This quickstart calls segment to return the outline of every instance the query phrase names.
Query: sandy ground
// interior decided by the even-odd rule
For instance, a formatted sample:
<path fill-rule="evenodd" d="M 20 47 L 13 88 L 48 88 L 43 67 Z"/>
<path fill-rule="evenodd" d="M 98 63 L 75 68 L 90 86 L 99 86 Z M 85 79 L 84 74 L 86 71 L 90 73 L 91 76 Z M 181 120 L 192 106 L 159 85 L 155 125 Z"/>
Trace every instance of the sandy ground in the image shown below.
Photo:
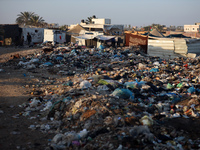
<path fill-rule="evenodd" d="M 49 139 L 51 139 L 53 135 L 48 134 L 44 134 L 39 131 L 33 131 L 27 128 L 32 124 L 33 120 L 31 120 L 26 117 L 21 116 L 18 118 L 15 117 L 24 109 L 17 106 L 25 102 L 31 97 L 30 92 L 31 88 L 24 88 L 24 85 L 30 84 L 34 85 L 34 79 L 29 76 L 24 76 L 24 74 L 31 74 L 24 69 L 16 69 L 15 64 L 5 65 L 4 62 L 7 62 L 10 58 L 11 55 L 19 54 L 22 55 L 32 54 L 38 51 L 42 50 L 38 48 L 26 48 L 4 47 L 0 47 L 0 69 L 2 69 L 5 71 L 0 72 L 0 130 L 0 150 L 23 149 L 45 149 L 43 145 L 47 145 Z"/>

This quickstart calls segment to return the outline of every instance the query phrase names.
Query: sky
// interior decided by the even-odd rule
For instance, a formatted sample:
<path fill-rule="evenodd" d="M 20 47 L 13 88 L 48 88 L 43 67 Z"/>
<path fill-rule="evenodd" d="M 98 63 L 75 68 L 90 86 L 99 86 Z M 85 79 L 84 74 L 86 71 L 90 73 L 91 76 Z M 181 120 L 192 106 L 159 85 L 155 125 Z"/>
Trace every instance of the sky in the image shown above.
<path fill-rule="evenodd" d="M 111 19 L 111 24 L 118 24 L 136 26 L 140 27 L 143 26 L 147 26 L 153 24 L 159 24 L 168 26 L 172 25 L 177 26 L 183 26 L 186 24 L 195 24 L 196 22 L 200 22 L 200 0 L 0 0 L 0 24 L 14 24 L 18 14 L 26 11 L 33 12 L 41 17 L 48 23 L 57 23 L 61 26 L 62 25 L 67 25 L 80 23 L 82 19 L 86 19 L 94 15 L 98 18 L 107 18 Z"/>

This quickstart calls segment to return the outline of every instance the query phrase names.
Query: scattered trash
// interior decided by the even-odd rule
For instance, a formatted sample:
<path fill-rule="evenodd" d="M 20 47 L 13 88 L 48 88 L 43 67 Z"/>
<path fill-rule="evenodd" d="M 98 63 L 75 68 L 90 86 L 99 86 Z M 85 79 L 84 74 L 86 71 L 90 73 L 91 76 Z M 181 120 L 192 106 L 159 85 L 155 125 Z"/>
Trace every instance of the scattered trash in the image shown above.
<path fill-rule="evenodd" d="M 34 123 L 27 128 L 32 130 L 39 130 L 44 133 L 50 133 L 55 134 L 53 138 L 48 140 L 50 149 L 115 149 L 119 150 L 128 149 L 198 149 L 200 143 L 199 139 L 188 134 L 192 131 L 184 126 L 196 126 L 191 123 L 200 117 L 200 76 L 199 63 L 200 57 L 190 59 L 184 58 L 178 58 L 165 60 L 157 57 L 151 57 L 142 53 L 139 49 L 125 48 L 118 47 L 117 49 L 107 48 L 101 45 L 98 49 L 81 48 L 62 46 L 43 49 L 43 52 L 22 58 L 18 57 L 17 67 L 25 69 L 30 72 L 37 72 L 40 68 L 52 75 L 52 77 L 47 77 L 44 72 L 43 77 L 33 77 L 37 80 L 35 85 L 24 85 L 24 88 L 32 88 L 31 97 L 27 103 L 18 106 L 25 109 L 12 117 L 16 119 L 23 117 L 40 120 L 38 124 Z M 26 78 L 30 76 L 29 73 L 23 74 Z M 13 131 L 11 134 L 21 134 Z M 5 113 L 1 109 L 0 114 Z"/>

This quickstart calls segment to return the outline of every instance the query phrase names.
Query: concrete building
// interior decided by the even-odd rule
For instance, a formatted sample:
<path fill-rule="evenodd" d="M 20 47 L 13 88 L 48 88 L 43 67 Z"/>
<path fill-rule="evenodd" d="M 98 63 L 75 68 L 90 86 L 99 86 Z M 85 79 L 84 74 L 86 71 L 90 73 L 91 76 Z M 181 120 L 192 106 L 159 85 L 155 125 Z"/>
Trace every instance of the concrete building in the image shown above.
<path fill-rule="evenodd" d="M 200 25 L 184 25 L 184 32 L 199 32 L 200 30 Z"/>
<path fill-rule="evenodd" d="M 106 35 L 121 35 L 123 34 L 124 26 L 125 25 L 115 25 L 111 24 L 111 19 L 102 18 L 96 19 L 98 18 L 94 18 L 93 17 L 92 22 L 91 24 L 81 23 L 80 25 L 84 28 L 89 31 L 94 31 L 98 32 L 103 33 Z"/>
<path fill-rule="evenodd" d="M 109 44 L 114 46 L 115 44 L 118 45 L 123 44 L 124 35 L 124 25 L 115 25 L 111 24 L 111 19 L 102 18 L 96 19 L 98 18 L 92 18 L 91 23 L 86 23 L 83 21 L 78 25 L 71 25 L 72 29 L 72 34 L 70 31 L 70 35 L 72 35 L 71 41 L 74 42 L 73 38 L 75 38 L 76 44 L 77 42 L 79 46 L 85 45 L 86 46 L 93 46 L 98 47 L 103 43 L 109 45 Z M 73 33 L 74 28 L 77 28 L 77 26 L 81 26 L 84 30 L 79 30 L 78 36 Z"/>
<path fill-rule="evenodd" d="M 101 18 L 97 19 L 99 18 L 93 18 L 92 20 L 93 24 L 111 24 L 111 19 Z"/>

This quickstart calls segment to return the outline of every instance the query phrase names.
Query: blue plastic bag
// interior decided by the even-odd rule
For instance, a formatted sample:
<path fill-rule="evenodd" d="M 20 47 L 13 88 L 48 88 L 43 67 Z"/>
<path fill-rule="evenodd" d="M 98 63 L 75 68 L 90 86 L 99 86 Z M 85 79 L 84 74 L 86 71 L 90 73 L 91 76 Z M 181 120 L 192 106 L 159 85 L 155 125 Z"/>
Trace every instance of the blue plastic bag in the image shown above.
<path fill-rule="evenodd" d="M 102 46 L 101 44 L 99 47 L 100 50 L 103 50 L 104 48 L 103 44 Z"/>
<path fill-rule="evenodd" d="M 149 71 L 152 72 L 159 72 L 159 69 L 157 68 L 153 68 Z"/>
<path fill-rule="evenodd" d="M 46 66 L 52 66 L 54 65 L 50 62 L 47 62 L 42 65 Z"/>
<path fill-rule="evenodd" d="M 59 56 L 55 58 L 57 59 L 55 60 L 63 60 L 63 57 Z"/>
<path fill-rule="evenodd" d="M 196 91 L 194 87 L 191 87 L 186 91 L 191 94 L 192 93 Z"/>

